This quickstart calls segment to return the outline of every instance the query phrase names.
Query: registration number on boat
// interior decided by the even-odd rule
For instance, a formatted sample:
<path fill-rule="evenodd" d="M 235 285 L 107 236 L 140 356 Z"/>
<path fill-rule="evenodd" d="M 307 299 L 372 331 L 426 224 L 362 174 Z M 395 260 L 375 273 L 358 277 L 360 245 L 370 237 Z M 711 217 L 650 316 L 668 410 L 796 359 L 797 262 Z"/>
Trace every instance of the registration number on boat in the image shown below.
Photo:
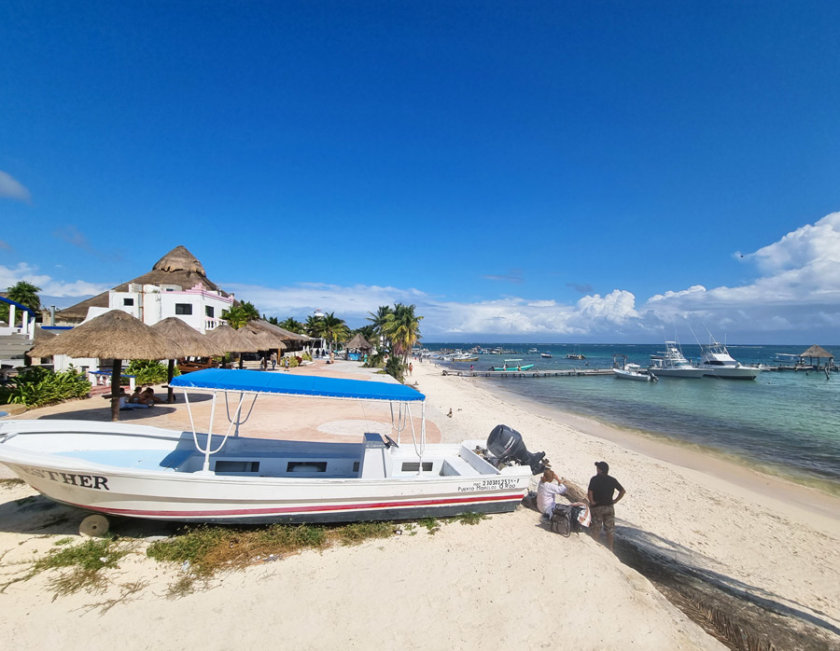
<path fill-rule="evenodd" d="M 487 490 L 502 490 L 516 488 L 518 483 L 518 479 L 512 478 L 493 478 L 473 482 L 471 486 L 462 486 L 458 488 L 459 492 L 469 492 Z"/>

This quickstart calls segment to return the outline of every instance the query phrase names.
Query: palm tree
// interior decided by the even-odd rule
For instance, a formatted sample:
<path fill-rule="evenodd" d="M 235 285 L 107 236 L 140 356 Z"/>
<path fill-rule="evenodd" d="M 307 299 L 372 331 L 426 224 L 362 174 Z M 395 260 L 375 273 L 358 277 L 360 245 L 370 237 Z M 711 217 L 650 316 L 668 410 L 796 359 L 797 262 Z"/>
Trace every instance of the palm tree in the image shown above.
<path fill-rule="evenodd" d="M 419 321 L 424 317 L 415 315 L 415 305 L 405 305 L 398 303 L 394 307 L 393 311 L 388 317 L 385 328 L 385 332 L 392 344 L 395 353 L 402 356 L 404 365 L 406 363 L 411 349 L 420 337 Z"/>
<path fill-rule="evenodd" d="M 305 332 L 305 325 L 291 317 L 289 317 L 283 321 L 275 324 L 284 329 L 294 333 L 301 334 Z"/>
<path fill-rule="evenodd" d="M 323 336 L 322 330 L 323 328 L 323 317 L 311 315 L 307 317 L 307 321 L 303 326 L 305 334 L 311 337 L 319 338 Z"/>
<path fill-rule="evenodd" d="M 392 315 L 392 308 L 389 306 L 379 306 L 379 307 L 376 313 L 369 313 L 367 320 L 371 322 L 374 331 L 378 337 L 383 337 L 385 341 L 389 341 L 385 331 L 387 327 L 389 317 Z"/>
<path fill-rule="evenodd" d="M 349 328 L 345 322 L 334 315 L 334 313 L 328 313 L 319 319 L 321 323 L 321 331 L 320 336 L 326 339 L 329 343 L 330 351 L 333 351 L 335 345 L 348 339 L 350 332 Z"/>
<path fill-rule="evenodd" d="M 11 300 L 28 307 L 36 318 L 40 318 L 41 305 L 38 293 L 41 289 L 34 285 L 25 281 L 20 281 L 11 287 L 8 287 L 6 297 Z M 0 318 L 7 321 L 9 310 L 7 304 L 3 303 L 0 306 Z"/>
<path fill-rule="evenodd" d="M 233 306 L 233 307 L 223 314 L 223 318 L 227 321 L 232 328 L 237 329 L 241 328 L 249 322 L 260 318 L 259 313 L 253 304 L 249 302 L 243 302 Z"/>

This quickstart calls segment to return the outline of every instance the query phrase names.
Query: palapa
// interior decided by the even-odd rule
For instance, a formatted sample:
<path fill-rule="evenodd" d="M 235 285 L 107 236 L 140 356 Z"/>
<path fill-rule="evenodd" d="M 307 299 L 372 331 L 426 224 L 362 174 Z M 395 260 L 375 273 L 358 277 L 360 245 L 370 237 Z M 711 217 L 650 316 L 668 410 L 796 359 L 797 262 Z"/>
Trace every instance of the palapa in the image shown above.
<path fill-rule="evenodd" d="M 119 421 L 119 395 L 122 359 L 143 359 L 158 360 L 167 359 L 177 354 L 177 349 L 167 343 L 163 337 L 149 326 L 127 313 L 120 310 L 112 310 L 42 343 L 37 343 L 27 354 L 31 357 L 46 357 L 60 354 L 74 357 L 113 358 L 111 385 L 111 397 L 112 421 Z"/>
<path fill-rule="evenodd" d="M 215 343 L 221 346 L 225 352 L 256 352 L 262 349 L 261 343 L 256 341 L 246 329 L 236 330 L 226 324 L 222 324 L 205 335 Z"/>
<path fill-rule="evenodd" d="M 206 336 L 200 333 L 178 317 L 169 317 L 151 326 L 154 330 L 164 337 L 168 342 L 179 349 L 179 353 L 168 360 L 168 382 L 171 383 L 174 373 L 175 359 L 189 356 L 208 357 L 225 354 L 225 350 Z M 168 402 L 174 402 L 173 391 L 170 385 L 168 389 Z"/>
<path fill-rule="evenodd" d="M 800 353 L 800 357 L 819 358 L 834 358 L 834 355 L 826 350 L 822 347 L 818 345 L 811 345 L 807 350 L 802 353 Z"/>
<path fill-rule="evenodd" d="M 357 349 L 362 350 L 369 350 L 373 348 L 373 347 L 365 338 L 361 333 L 357 333 L 346 345 L 346 348 L 349 350 Z"/>
<path fill-rule="evenodd" d="M 206 335 L 202 334 L 177 317 L 168 317 L 152 326 L 153 329 L 164 337 L 173 345 L 181 349 L 176 358 L 191 356 L 206 357 L 221 355 L 228 352 Z"/>

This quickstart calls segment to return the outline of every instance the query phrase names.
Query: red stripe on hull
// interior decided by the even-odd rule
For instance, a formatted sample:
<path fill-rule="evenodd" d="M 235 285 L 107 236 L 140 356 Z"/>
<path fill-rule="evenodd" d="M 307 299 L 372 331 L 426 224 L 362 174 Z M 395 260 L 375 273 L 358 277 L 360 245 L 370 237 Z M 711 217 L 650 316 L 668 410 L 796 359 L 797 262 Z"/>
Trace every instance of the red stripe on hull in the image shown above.
<path fill-rule="evenodd" d="M 323 506 L 306 506 L 271 508 L 186 511 L 161 511 L 107 508 L 87 505 L 73 504 L 79 508 L 108 513 L 115 515 L 174 518 L 181 517 L 212 517 L 233 516 L 288 515 L 300 513 L 328 513 L 354 510 L 365 511 L 392 508 L 410 508 L 424 506 L 437 506 L 463 504 L 509 501 L 519 501 L 524 497 L 524 493 L 457 498 L 417 500 L 396 502 L 382 502 L 358 504 L 347 504 Z"/>

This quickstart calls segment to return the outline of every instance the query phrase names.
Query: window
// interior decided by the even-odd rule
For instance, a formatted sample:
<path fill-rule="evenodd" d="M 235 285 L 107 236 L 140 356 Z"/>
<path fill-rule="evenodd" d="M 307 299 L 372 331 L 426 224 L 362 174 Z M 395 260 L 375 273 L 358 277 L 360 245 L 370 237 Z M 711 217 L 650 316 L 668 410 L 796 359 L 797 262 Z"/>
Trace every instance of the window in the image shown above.
<path fill-rule="evenodd" d="M 210 318 L 214 318 L 214 308 L 211 306 L 205 306 L 205 313 L 206 317 Z"/>
<path fill-rule="evenodd" d="M 176 303 L 175 306 L 175 315 L 192 315 L 192 308 L 193 308 L 192 304 Z"/>
<path fill-rule="evenodd" d="M 134 299 L 132 298 L 124 298 L 123 301 L 123 305 L 126 306 L 134 306 Z"/>

